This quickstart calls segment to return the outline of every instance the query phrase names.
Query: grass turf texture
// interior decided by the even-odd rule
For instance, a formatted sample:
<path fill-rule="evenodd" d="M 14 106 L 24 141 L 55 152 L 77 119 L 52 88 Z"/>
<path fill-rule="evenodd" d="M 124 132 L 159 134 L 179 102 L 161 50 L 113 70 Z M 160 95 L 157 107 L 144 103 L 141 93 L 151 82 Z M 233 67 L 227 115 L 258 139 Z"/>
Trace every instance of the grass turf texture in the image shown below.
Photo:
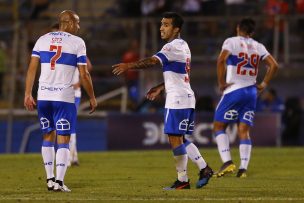
<path fill-rule="evenodd" d="M 89 153 L 79 153 L 81 166 L 69 168 L 65 178 L 65 183 L 73 191 L 69 193 L 57 193 L 47 191 L 44 168 L 40 154 L 10 155 L 0 155 L 0 174 L 2 186 L 0 188 L 0 202 L 39 202 L 59 201 L 64 202 L 86 202 L 93 201 L 114 202 L 118 201 L 131 202 L 173 202 L 196 202 L 200 201 L 213 202 L 289 202 L 304 202 L 304 148 L 253 148 L 251 161 L 249 166 L 248 177 L 244 179 L 237 178 L 233 175 L 221 178 L 212 178 L 207 186 L 201 189 L 194 189 L 198 176 L 198 171 L 195 165 L 189 160 L 188 165 L 188 172 L 191 183 L 191 190 L 163 191 L 163 187 L 171 185 L 177 179 L 171 150 L 149 151 L 136 151 Z M 220 158 L 216 149 L 201 149 L 202 154 L 212 168 L 217 171 L 221 165 Z M 239 161 L 238 148 L 234 148 L 231 155 L 238 167 Z"/>

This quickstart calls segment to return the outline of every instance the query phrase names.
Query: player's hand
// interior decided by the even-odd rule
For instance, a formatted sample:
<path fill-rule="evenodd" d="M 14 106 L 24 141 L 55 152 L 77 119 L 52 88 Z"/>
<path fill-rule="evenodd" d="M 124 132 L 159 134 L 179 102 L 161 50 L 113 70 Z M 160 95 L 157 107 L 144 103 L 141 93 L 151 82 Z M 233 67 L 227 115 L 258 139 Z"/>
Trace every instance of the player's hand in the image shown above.
<path fill-rule="evenodd" d="M 116 75 L 119 75 L 125 72 L 129 69 L 129 67 L 127 63 L 119 63 L 121 64 L 116 64 L 112 66 L 113 70 L 112 73 Z"/>
<path fill-rule="evenodd" d="M 154 87 L 152 88 L 147 92 L 146 97 L 147 99 L 152 101 L 160 94 L 162 90 L 161 89 L 157 87 Z"/>
<path fill-rule="evenodd" d="M 264 91 L 267 86 L 268 85 L 264 82 L 261 83 L 256 85 L 258 91 L 258 95 L 259 95 Z"/>
<path fill-rule="evenodd" d="M 97 106 L 97 102 L 95 97 L 93 98 L 92 98 L 89 100 L 90 102 L 91 111 L 88 113 L 91 114 L 96 110 Z"/>
<path fill-rule="evenodd" d="M 35 106 L 36 106 L 36 103 L 33 98 L 32 95 L 25 95 L 24 100 L 24 104 L 25 108 L 29 111 L 33 111 Z"/>
<path fill-rule="evenodd" d="M 219 87 L 221 93 L 223 93 L 223 91 L 235 83 L 222 83 L 224 84 L 220 84 Z"/>

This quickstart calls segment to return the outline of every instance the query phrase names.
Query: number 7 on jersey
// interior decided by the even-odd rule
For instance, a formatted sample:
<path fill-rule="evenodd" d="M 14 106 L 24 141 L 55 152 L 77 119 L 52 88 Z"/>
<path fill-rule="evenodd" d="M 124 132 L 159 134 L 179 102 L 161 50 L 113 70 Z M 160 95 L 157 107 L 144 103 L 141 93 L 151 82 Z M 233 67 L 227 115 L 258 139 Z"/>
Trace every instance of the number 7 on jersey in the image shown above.
<path fill-rule="evenodd" d="M 56 52 L 54 56 L 50 59 L 51 69 L 52 70 L 56 69 L 55 68 L 55 65 L 57 61 L 61 56 L 62 52 L 62 46 L 50 45 L 50 51 L 52 51 L 56 50 Z"/>

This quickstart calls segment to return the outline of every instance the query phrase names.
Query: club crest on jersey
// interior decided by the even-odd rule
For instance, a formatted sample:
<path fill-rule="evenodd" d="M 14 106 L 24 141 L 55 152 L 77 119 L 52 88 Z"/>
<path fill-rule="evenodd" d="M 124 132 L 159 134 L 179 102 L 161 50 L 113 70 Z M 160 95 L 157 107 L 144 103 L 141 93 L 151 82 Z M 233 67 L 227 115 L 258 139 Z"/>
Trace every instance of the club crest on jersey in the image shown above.
<path fill-rule="evenodd" d="M 224 119 L 229 120 L 236 120 L 238 117 L 238 112 L 235 110 L 231 110 L 227 111 L 224 115 Z"/>
<path fill-rule="evenodd" d="M 254 111 L 249 111 L 245 112 L 245 113 L 243 117 L 243 119 L 249 121 L 249 122 L 253 122 L 254 116 L 255 115 Z"/>
<path fill-rule="evenodd" d="M 43 117 L 40 118 L 40 123 L 42 127 L 42 129 L 46 129 L 50 127 L 50 122 L 47 118 Z"/>
<path fill-rule="evenodd" d="M 179 124 L 179 130 L 187 131 L 187 130 L 189 131 L 193 131 L 194 129 L 194 120 L 193 122 L 189 124 L 189 119 L 186 119 L 182 120 Z"/>
<path fill-rule="evenodd" d="M 60 119 L 56 122 L 56 130 L 63 130 L 61 131 L 66 130 L 70 130 L 70 122 L 67 120 L 62 118 Z"/>

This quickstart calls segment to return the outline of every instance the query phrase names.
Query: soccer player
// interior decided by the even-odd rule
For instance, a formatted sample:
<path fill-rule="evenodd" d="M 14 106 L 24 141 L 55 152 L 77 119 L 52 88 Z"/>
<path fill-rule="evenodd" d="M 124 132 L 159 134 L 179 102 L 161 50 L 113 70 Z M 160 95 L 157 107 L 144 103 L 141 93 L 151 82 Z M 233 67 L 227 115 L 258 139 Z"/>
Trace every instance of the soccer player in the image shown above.
<path fill-rule="evenodd" d="M 79 162 L 77 149 L 77 145 L 76 132 L 71 134 L 69 145 L 70 153 L 70 159 L 68 166 L 79 166 Z M 79 75 L 79 70 L 75 68 L 75 72 L 73 76 L 73 82 L 72 82 L 75 92 L 75 100 L 76 110 L 78 110 L 81 100 L 81 85 Z M 49 31 L 55 32 L 59 30 L 59 23 L 56 23 L 51 26 L 51 30 Z M 88 57 L 87 58 L 86 60 L 87 64 L 87 68 L 90 73 L 92 69 L 92 65 Z"/>
<path fill-rule="evenodd" d="M 190 50 L 187 43 L 182 39 L 180 37 L 180 33 L 183 23 L 182 17 L 176 13 L 172 12 L 165 12 L 161 21 L 160 32 L 161 38 L 167 42 L 158 53 L 151 57 L 131 63 L 122 63 L 113 65 L 113 73 L 117 75 L 121 74 L 129 69 L 142 69 L 154 66 L 162 66 L 164 79 L 164 83 L 160 84 L 148 91 L 147 96 L 148 99 L 153 100 L 164 90 L 166 90 L 166 99 L 164 120 L 164 133 L 168 135 L 169 141 L 173 151 L 174 157 L 176 161 L 177 179 L 172 186 L 164 188 L 165 190 L 184 189 L 190 189 L 190 185 L 187 173 L 187 167 L 188 155 L 200 168 L 199 178 L 196 187 L 200 188 L 207 184 L 213 173 L 212 169 L 207 164 L 194 144 L 185 140 L 184 135 L 192 133 L 194 126 L 194 119 L 195 97 L 189 82 L 189 76 L 191 56 Z"/>
<path fill-rule="evenodd" d="M 90 75 L 87 69 L 86 54 L 86 47 L 83 40 L 75 35 L 80 28 L 78 15 L 74 12 L 69 10 L 65 10 L 59 14 L 59 31 L 55 32 L 50 32 L 40 37 L 33 48 L 31 60 L 27 71 L 24 104 L 27 110 L 33 111 L 36 103 L 32 96 L 32 89 L 34 81 L 39 64 L 41 65 L 41 72 L 39 80 L 39 85 L 37 103 L 38 116 L 43 134 L 42 150 L 41 150 L 46 172 L 48 190 L 68 192 L 72 191 L 64 184 L 64 178 L 69 160 L 69 147 L 70 135 L 75 132 L 76 112 L 76 108 L 74 102 L 75 99 L 72 79 L 76 69 L 78 68 L 82 82 L 83 87 L 89 96 L 91 108 L 90 114 L 94 112 L 97 106 L 92 83 Z M 55 156 L 54 147 L 56 136 L 58 148 Z M 56 180 L 54 173 L 54 161 L 56 158 Z"/>
<path fill-rule="evenodd" d="M 239 150 L 241 162 L 236 176 L 241 178 L 246 177 L 246 173 L 248 166 L 251 154 L 252 143 L 249 134 L 250 128 L 253 124 L 258 93 L 262 92 L 267 86 L 278 69 L 278 65 L 275 59 L 269 53 L 263 45 L 251 38 L 254 32 L 255 26 L 255 22 L 249 18 L 243 18 L 237 26 L 237 36 L 226 39 L 223 44 L 222 49 L 217 60 L 217 73 L 219 89 L 223 94 L 221 99 L 216 109 L 214 119 L 214 131 L 219 153 L 224 164 L 214 176 L 220 177 L 235 171 L 236 167 L 232 161 L 231 157 L 228 137 L 225 131 L 228 124 L 237 122 L 238 126 L 238 133 L 240 141 Z M 262 59 L 267 64 L 268 70 L 261 83 L 256 84 L 256 80 L 258 72 L 259 64 Z"/>

